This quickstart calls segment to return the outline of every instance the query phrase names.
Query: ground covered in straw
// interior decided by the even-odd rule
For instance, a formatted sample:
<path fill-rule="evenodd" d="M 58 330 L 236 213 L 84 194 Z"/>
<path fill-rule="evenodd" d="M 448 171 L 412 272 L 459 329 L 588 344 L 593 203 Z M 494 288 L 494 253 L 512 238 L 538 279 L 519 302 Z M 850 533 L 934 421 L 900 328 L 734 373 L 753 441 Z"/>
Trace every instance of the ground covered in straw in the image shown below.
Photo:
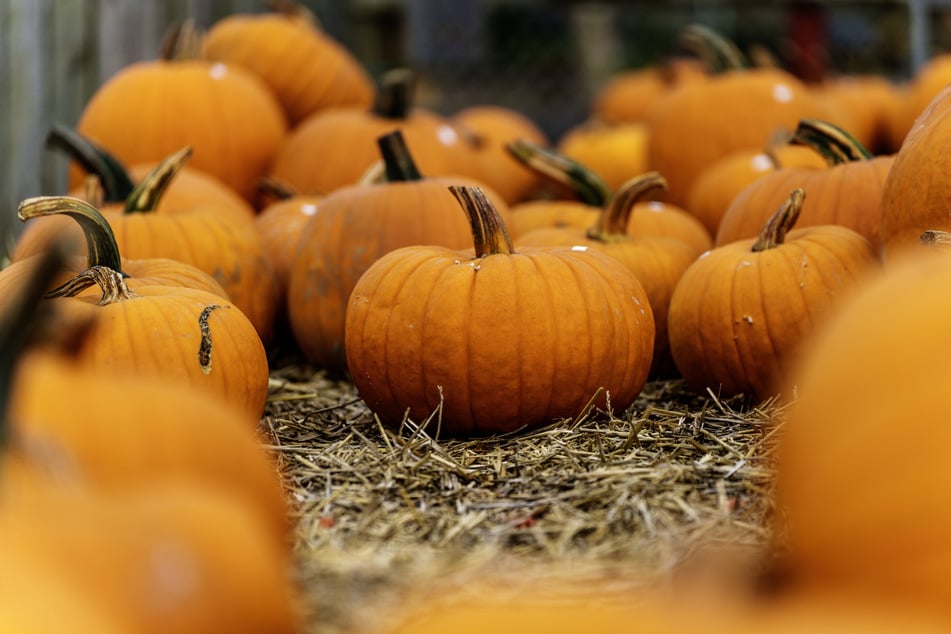
<path fill-rule="evenodd" d="M 772 459 L 782 422 L 781 408 L 769 402 L 752 407 L 740 400 L 691 393 L 679 380 L 653 381 L 625 413 L 591 409 L 577 418 L 535 432 L 477 440 L 457 440 L 435 437 L 436 421 L 407 421 L 402 430 L 383 429 L 359 398 L 352 384 L 295 362 L 272 372 L 271 392 L 263 424 L 270 435 L 289 487 L 297 523 L 296 546 L 300 575 L 315 632 L 355 632 L 384 620 L 419 590 L 441 589 L 487 571 L 543 580 L 560 576 L 628 584 L 653 584 L 665 582 L 699 551 L 720 543 L 756 556 L 770 540 Z"/>

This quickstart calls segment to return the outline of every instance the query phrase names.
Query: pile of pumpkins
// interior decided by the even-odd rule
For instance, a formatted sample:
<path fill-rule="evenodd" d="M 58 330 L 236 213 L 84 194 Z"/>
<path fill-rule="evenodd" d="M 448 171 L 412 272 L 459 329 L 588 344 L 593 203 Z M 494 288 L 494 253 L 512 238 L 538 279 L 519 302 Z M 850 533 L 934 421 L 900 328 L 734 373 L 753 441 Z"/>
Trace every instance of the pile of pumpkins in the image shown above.
<path fill-rule="evenodd" d="M 81 591 L 96 600 L 68 607 L 107 631 L 294 631 L 299 617 L 290 580 L 285 495 L 257 430 L 268 392 L 269 352 L 292 344 L 318 368 L 349 374 L 369 408 L 387 425 L 435 420 L 441 435 L 474 436 L 536 428 L 596 406 L 623 412 L 652 377 L 682 376 L 697 391 L 795 399 L 784 439 L 780 495 L 792 518 L 790 576 L 806 587 L 849 587 L 861 597 L 896 594 L 929 606 L 945 599 L 941 537 L 950 527 L 940 502 L 910 492 L 947 480 L 939 459 L 944 370 L 941 284 L 949 282 L 946 147 L 951 141 L 947 62 L 937 58 L 901 89 L 880 78 L 850 78 L 808 87 L 779 68 L 752 68 L 736 46 L 700 25 L 684 28 L 681 44 L 695 56 L 619 75 L 599 93 L 589 120 L 553 144 L 529 118 L 508 108 L 480 103 L 446 117 L 413 103 L 413 73 L 396 68 L 378 82 L 302 8 L 284 2 L 282 13 L 227 16 L 201 36 L 184 27 L 170 37 L 161 59 L 130 65 L 101 85 L 74 127 L 53 126 L 46 143 L 73 158 L 70 194 L 25 199 L 17 212 L 26 224 L 0 280 L 0 294 L 21 300 L 4 313 L 5 388 L 0 533 L 18 545 L 25 577 L 4 576 L 0 584 L 34 582 L 59 598 L 89 573 Z M 896 456 L 893 437 L 903 434 L 928 445 Z"/>

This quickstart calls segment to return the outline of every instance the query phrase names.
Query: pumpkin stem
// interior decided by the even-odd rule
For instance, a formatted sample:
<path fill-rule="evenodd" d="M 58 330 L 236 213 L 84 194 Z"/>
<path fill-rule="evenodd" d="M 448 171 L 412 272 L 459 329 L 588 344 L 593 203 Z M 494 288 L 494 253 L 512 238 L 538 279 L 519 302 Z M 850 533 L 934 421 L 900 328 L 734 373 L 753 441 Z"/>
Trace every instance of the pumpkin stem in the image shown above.
<path fill-rule="evenodd" d="M 104 306 L 109 304 L 132 299 L 139 296 L 135 292 L 128 288 L 121 273 L 104 266 L 93 266 L 78 274 L 60 286 L 47 292 L 44 297 L 51 299 L 55 298 L 74 297 L 84 290 L 97 284 L 102 292 L 98 305 Z"/>
<path fill-rule="evenodd" d="M 788 231 L 794 226 L 800 215 L 805 195 L 804 188 L 797 188 L 791 192 L 789 197 L 783 204 L 771 217 L 764 226 L 752 247 L 753 253 L 774 248 L 782 244 Z"/>
<path fill-rule="evenodd" d="M 70 217 L 80 225 L 85 237 L 88 253 L 87 266 L 104 266 L 121 273 L 121 258 L 114 232 L 105 217 L 90 203 L 82 199 L 66 196 L 42 196 L 27 199 L 21 202 L 18 208 L 18 217 L 23 221 L 44 216 L 65 215 Z"/>
<path fill-rule="evenodd" d="M 476 259 L 496 254 L 514 254 L 514 250 L 512 242 L 501 216 L 485 195 L 482 189 L 478 187 L 452 185 L 448 187 L 462 207 L 469 221 L 473 237 L 474 248 Z"/>
<path fill-rule="evenodd" d="M 401 130 L 395 130 L 378 138 L 377 142 L 383 161 L 387 182 L 398 182 L 417 181 L 421 180 L 422 176 L 415 163 L 403 136 Z"/>
<path fill-rule="evenodd" d="M 604 207 L 611 194 L 609 186 L 595 173 L 583 165 L 561 153 L 523 139 L 517 139 L 505 145 L 509 153 L 522 163 L 540 174 L 572 189 L 582 202 L 595 207 Z"/>
<path fill-rule="evenodd" d="M 102 187 L 105 202 L 118 202 L 125 201 L 135 187 L 128 173 L 120 161 L 107 151 L 68 126 L 56 123 L 51 126 L 44 143 L 48 148 L 60 150 L 77 163 L 87 172 L 97 177 Z"/>
<path fill-rule="evenodd" d="M 927 230 L 922 233 L 919 239 L 920 243 L 924 246 L 946 248 L 951 247 L 951 233 L 940 230 Z"/>
<path fill-rule="evenodd" d="M 810 147 L 820 154 L 831 166 L 854 161 L 867 160 L 874 157 L 857 139 L 836 125 L 824 121 L 813 119 L 802 119 L 789 140 L 790 144 L 802 145 Z"/>
<path fill-rule="evenodd" d="M 160 47 L 160 59 L 165 61 L 192 60 L 200 59 L 203 35 L 200 29 L 196 27 L 194 20 L 186 19 L 180 23 L 171 25 L 166 31 Z"/>
<path fill-rule="evenodd" d="M 124 213 L 145 213 L 154 211 L 168 186 L 193 152 L 191 146 L 186 146 L 160 163 L 152 169 L 133 191 L 126 200 Z"/>
<path fill-rule="evenodd" d="M 304 20 L 305 22 L 319 28 L 319 21 L 316 16 L 311 10 L 294 0 L 267 0 L 265 4 L 268 11 L 292 18 Z"/>
<path fill-rule="evenodd" d="M 256 192 L 270 201 L 283 201 L 297 196 L 299 192 L 289 183 L 273 176 L 264 176 L 259 179 L 256 186 Z"/>
<path fill-rule="evenodd" d="M 684 27 L 679 34 L 679 43 L 681 47 L 699 56 L 705 62 L 711 74 L 721 74 L 728 71 L 746 69 L 750 68 L 751 64 L 747 58 L 733 42 L 711 28 L 698 24 L 691 24 Z"/>
<path fill-rule="evenodd" d="M 30 273 L 25 282 L 12 297 L 4 297 L 4 308 L 0 316 L 0 395 L 0 454 L 9 443 L 11 431 L 10 410 L 11 396 L 16 368 L 25 350 L 30 344 L 39 326 L 41 309 L 44 292 L 67 263 L 65 249 L 59 241 L 40 255 L 36 266 Z"/>
<path fill-rule="evenodd" d="M 374 109 L 374 113 L 383 118 L 405 120 L 409 115 L 414 98 L 415 76 L 412 70 L 405 68 L 396 68 L 385 72 L 382 76 L 380 88 Z"/>
<path fill-rule="evenodd" d="M 652 171 L 630 179 L 621 185 L 611 198 L 606 206 L 599 214 L 596 224 L 587 231 L 587 236 L 592 239 L 606 242 L 621 236 L 627 237 L 627 226 L 634 207 L 647 193 L 657 189 L 667 189 L 667 182 L 659 172 Z"/>

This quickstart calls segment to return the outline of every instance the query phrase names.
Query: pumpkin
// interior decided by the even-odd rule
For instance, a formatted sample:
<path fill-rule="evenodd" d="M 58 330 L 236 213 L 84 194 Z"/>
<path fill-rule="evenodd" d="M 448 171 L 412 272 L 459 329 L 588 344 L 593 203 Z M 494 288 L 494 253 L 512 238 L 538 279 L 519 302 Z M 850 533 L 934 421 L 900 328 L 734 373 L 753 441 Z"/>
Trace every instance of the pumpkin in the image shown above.
<path fill-rule="evenodd" d="M 202 55 L 209 60 L 242 67 L 258 76 L 275 93 L 292 127 L 313 113 L 324 109 L 346 107 L 371 108 L 375 95 L 375 86 L 366 71 L 347 49 L 319 28 L 313 15 L 297 3 L 287 3 L 277 11 L 263 14 L 238 13 L 227 16 L 214 23 L 203 39 Z"/>
<path fill-rule="evenodd" d="M 586 230 L 571 228 L 543 228 L 528 232 L 515 241 L 515 246 L 565 246 L 582 245 L 600 250 L 618 260 L 633 272 L 642 285 L 652 310 L 655 328 L 652 375 L 671 367 L 667 331 L 667 311 L 673 289 L 682 274 L 698 255 L 691 245 L 672 237 L 653 235 L 634 237 L 628 233 L 628 223 L 640 198 L 649 192 L 664 187 L 664 180 L 655 171 L 632 179 L 620 188 L 601 212 L 596 223 Z"/>
<path fill-rule="evenodd" d="M 530 201 L 512 207 L 511 233 L 517 239 L 535 229 L 546 227 L 567 227 L 587 229 L 596 223 L 611 199 L 611 189 L 602 178 L 584 165 L 560 152 L 519 139 L 509 144 L 509 152 L 551 180 L 574 192 L 579 200 L 548 200 Z M 635 237 L 655 236 L 676 238 L 692 246 L 697 256 L 712 245 L 712 240 L 703 226 L 685 211 L 673 205 L 652 201 L 637 202 L 626 223 L 628 233 Z M 666 187 L 666 181 L 656 171 L 640 175 Z M 656 190 L 662 187 L 651 187 Z"/>
<path fill-rule="evenodd" d="M 647 150 L 649 132 L 646 123 L 634 123 L 607 125 L 596 120 L 590 120 L 571 128 L 562 136 L 557 145 L 558 151 L 591 169 L 603 179 L 610 190 L 614 191 L 631 178 L 648 171 Z"/>
<path fill-rule="evenodd" d="M 139 286 L 132 292 L 119 272 L 99 266 L 88 269 L 49 294 L 65 315 L 80 318 L 92 316 L 97 320 L 97 326 L 84 342 L 77 354 L 81 362 L 87 367 L 134 374 L 161 376 L 211 392 L 230 401 L 243 412 L 249 422 L 257 422 L 262 414 L 268 386 L 268 364 L 264 348 L 249 319 L 230 302 L 202 290 L 169 286 Z M 81 292 L 94 285 L 101 289 L 100 297 Z"/>
<path fill-rule="evenodd" d="M 844 75 L 827 80 L 812 89 L 819 95 L 847 115 L 849 123 L 846 127 L 858 141 L 876 155 L 895 152 L 900 145 L 893 142 L 891 135 L 891 121 L 900 102 L 900 94 L 896 86 L 888 78 L 878 75 Z"/>
<path fill-rule="evenodd" d="M 396 248 L 418 244 L 438 244 L 459 249 L 471 242 L 471 233 L 447 187 L 454 183 L 482 185 L 476 181 L 459 177 L 422 177 L 400 131 L 380 137 L 378 144 L 386 169 L 387 179 L 384 183 L 347 187 L 327 195 L 302 230 L 290 269 L 287 308 L 294 338 L 307 357 L 326 369 L 343 370 L 346 366 L 344 347 L 344 325 L 347 302 L 356 282 L 375 260 Z M 506 205 L 497 194 L 491 193 L 494 203 L 504 210 Z"/>
<path fill-rule="evenodd" d="M 238 66 L 196 59 L 193 52 L 184 51 L 181 59 L 172 59 L 173 52 L 167 52 L 162 59 L 133 63 L 116 73 L 97 89 L 82 111 L 77 126 L 78 131 L 109 151 L 125 164 L 149 163 L 160 160 L 188 144 L 195 149 L 194 166 L 216 177 L 249 200 L 259 179 L 264 173 L 286 135 L 287 123 L 276 97 L 260 79 Z M 71 183 L 79 185 L 79 174 L 76 170 Z"/>
<path fill-rule="evenodd" d="M 280 540 L 288 535 L 287 507 L 276 467 L 265 452 L 255 428 L 248 425 L 234 405 L 186 387 L 156 379 L 93 371 L 74 360 L 71 356 L 96 325 L 83 322 L 68 323 L 50 310 L 41 296 L 56 274 L 62 256 L 55 250 L 37 256 L 38 260 L 19 288 L 3 291 L 4 311 L 0 318 L 0 447 L 0 483 L 23 490 L 62 485 L 106 491 L 133 491 L 147 483 L 179 481 L 194 482 L 244 501 L 265 519 Z"/>
<path fill-rule="evenodd" d="M 300 609 L 292 584 L 289 558 L 248 506 L 233 498 L 218 496 L 195 483 L 154 484 L 129 493 L 102 494 L 50 487 L 30 491 L 28 496 L 9 487 L 4 488 L 0 516 L 0 542 L 37 568 L 78 589 L 76 594 L 127 632 L 155 633 L 260 632 L 288 633 L 300 631 Z M 63 623 L 63 630 L 73 631 L 71 625 Z"/>
<path fill-rule="evenodd" d="M 875 263 L 878 257 L 866 239 L 851 229 L 836 225 L 823 225 L 791 230 L 803 206 L 804 191 L 797 188 L 767 222 L 756 239 L 742 240 L 712 249 L 686 269 L 673 293 L 668 314 L 668 330 L 672 355 L 676 365 L 688 384 L 699 391 L 710 389 L 728 395 L 743 394 L 759 400 L 778 394 L 802 343 L 820 326 L 839 300 Z"/>
<path fill-rule="evenodd" d="M 793 130 L 800 119 L 821 116 L 825 113 L 804 84 L 790 74 L 775 68 L 748 69 L 746 61 L 733 45 L 708 29 L 692 25 L 684 29 L 681 40 L 685 45 L 701 49 L 708 57 L 713 75 L 708 79 L 689 83 L 659 101 L 647 120 L 649 128 L 648 163 L 651 168 L 661 172 L 669 182 L 668 201 L 681 206 L 685 204 L 689 188 L 703 169 L 714 161 L 736 150 L 761 148 L 781 129 Z"/>
<path fill-rule="evenodd" d="M 735 197 L 719 223 L 716 240 L 719 245 L 755 236 L 772 209 L 781 204 L 791 189 L 802 187 L 809 197 L 798 222 L 800 226 L 837 224 L 851 228 L 868 239 L 876 251 L 880 249 L 880 208 L 885 180 L 894 160 L 892 156 L 874 157 L 859 143 L 842 129 L 826 122 L 807 119 L 800 122 L 792 141 L 809 145 L 826 156 L 830 163 L 828 168 L 790 167 L 777 170 L 754 181 Z"/>
<path fill-rule="evenodd" d="M 224 214 L 214 205 L 201 205 L 158 214 L 155 209 L 166 188 L 190 153 L 190 148 L 184 148 L 158 165 L 148 177 L 138 185 L 121 208 L 103 209 L 103 214 L 109 221 L 122 254 L 129 258 L 168 258 L 187 263 L 215 277 L 235 304 L 252 321 L 262 341 L 269 342 L 273 335 L 278 291 L 271 266 L 252 220 Z M 34 239 L 18 245 L 13 255 L 19 259 L 43 248 L 43 232 L 34 231 Z M 36 215 L 57 214 L 57 208 L 63 201 L 62 197 L 38 198 L 34 202 L 40 202 L 43 212 Z M 84 203 L 73 201 L 73 206 Z"/>
<path fill-rule="evenodd" d="M 451 122 L 461 134 L 464 140 L 472 145 L 472 159 L 474 166 L 465 173 L 475 177 L 493 189 L 510 205 L 529 199 L 538 190 L 542 180 L 541 176 L 511 156 L 505 146 L 517 138 L 544 145 L 548 143 L 546 135 L 534 122 L 524 115 L 512 109 L 495 105 L 472 105 L 453 114 Z"/>
<path fill-rule="evenodd" d="M 592 106 L 592 114 L 594 118 L 609 124 L 637 123 L 645 121 L 656 104 L 662 97 L 683 85 L 705 78 L 706 72 L 702 62 L 696 59 L 684 58 L 671 58 L 660 63 L 640 68 L 621 71 L 614 74 L 596 91 Z"/>
<path fill-rule="evenodd" d="M 379 160 L 376 139 L 398 128 L 405 137 L 421 170 L 428 175 L 437 176 L 459 173 L 460 157 L 469 157 L 471 150 L 447 119 L 429 110 L 412 106 L 413 75 L 404 69 L 396 69 L 384 75 L 377 104 L 373 111 L 355 108 L 337 108 L 316 113 L 298 124 L 278 151 L 267 175 L 288 184 L 299 192 L 328 194 L 340 188 L 357 184 L 368 170 Z"/>
<path fill-rule="evenodd" d="M 892 112 L 891 141 L 892 147 L 900 149 L 907 135 L 916 128 L 915 122 L 926 113 L 930 106 L 951 81 L 951 53 L 936 54 L 915 71 L 914 75 L 899 93 L 899 102 Z"/>
<path fill-rule="evenodd" d="M 883 257 L 889 260 L 908 249 L 915 250 L 920 233 L 930 229 L 951 230 L 951 214 L 947 203 L 951 190 L 945 176 L 945 156 L 951 143 L 951 89 L 945 89 L 939 93 L 921 115 L 905 139 L 885 180 L 881 203 L 881 235 L 883 246 Z"/>
<path fill-rule="evenodd" d="M 435 415 L 432 434 L 484 435 L 530 429 L 580 414 L 590 404 L 625 409 L 645 385 L 653 348 L 654 322 L 645 292 L 633 274 L 617 261 L 590 248 L 527 248 L 515 253 L 499 214 L 478 188 L 452 186 L 470 221 L 474 251 L 416 245 L 391 252 L 372 265 L 355 285 L 346 314 L 346 351 L 349 370 L 362 398 L 383 424 L 398 429 L 407 414 L 420 424 Z"/>
<path fill-rule="evenodd" d="M 788 537 L 784 567 L 790 583 L 822 592 L 831 587 L 863 593 L 870 605 L 886 600 L 925 605 L 951 618 L 951 587 L 946 583 L 951 553 L 946 537 L 951 528 L 951 516 L 945 503 L 947 483 L 951 476 L 946 447 L 949 370 L 945 360 L 951 352 L 951 338 L 946 327 L 951 311 L 947 290 L 951 284 L 951 262 L 945 249 L 920 247 L 866 282 L 822 330 L 787 383 L 795 385 L 799 396 L 788 412 L 777 467 L 777 501 L 788 520 L 779 527 Z"/>
<path fill-rule="evenodd" d="M 808 167 L 819 168 L 828 166 L 827 161 L 810 147 L 785 143 L 762 150 L 748 149 L 738 150 L 714 161 L 700 172 L 689 188 L 684 208 L 701 221 L 712 237 L 716 235 L 722 217 L 736 196 L 754 181 L 765 175 L 786 167 Z"/>

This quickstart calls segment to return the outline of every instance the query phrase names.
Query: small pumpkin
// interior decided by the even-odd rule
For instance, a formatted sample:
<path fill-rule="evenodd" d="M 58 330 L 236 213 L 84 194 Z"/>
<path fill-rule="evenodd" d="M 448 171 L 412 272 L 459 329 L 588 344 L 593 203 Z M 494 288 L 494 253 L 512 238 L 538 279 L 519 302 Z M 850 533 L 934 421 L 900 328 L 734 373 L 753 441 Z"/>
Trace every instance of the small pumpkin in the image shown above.
<path fill-rule="evenodd" d="M 603 179 L 611 191 L 615 191 L 629 179 L 648 171 L 647 149 L 649 130 L 645 123 L 634 123 L 607 125 L 596 120 L 590 120 L 571 128 L 560 138 L 556 150 L 582 164 L 596 173 Z"/>
<path fill-rule="evenodd" d="M 853 230 L 835 224 L 792 229 L 803 206 L 804 191 L 797 188 L 765 224 L 757 238 L 738 241 L 712 249 L 693 263 L 683 274 L 671 298 L 667 322 L 671 351 L 677 368 L 689 384 L 700 392 L 709 388 L 725 395 L 744 394 L 758 400 L 778 395 L 802 344 L 831 313 L 840 297 L 876 264 L 878 257 L 867 240 Z"/>
<path fill-rule="evenodd" d="M 194 166 L 213 175 L 248 199 L 252 197 L 258 180 L 264 173 L 284 139 L 287 123 L 280 105 L 271 91 L 258 77 L 238 66 L 197 59 L 197 53 L 185 46 L 176 51 L 174 45 L 157 60 L 143 61 L 126 66 L 98 88 L 80 114 L 77 130 L 94 142 L 103 146 L 126 164 L 155 162 L 188 144 L 195 148 Z M 194 39 L 183 35 L 178 41 L 187 43 Z M 78 186 L 80 178 L 76 171 L 72 183 Z"/>
<path fill-rule="evenodd" d="M 294 338 L 307 357 L 322 367 L 342 371 L 346 366 L 344 347 L 344 325 L 347 302 L 356 282 L 372 263 L 385 254 L 400 247 L 418 244 L 438 244 L 460 249 L 472 240 L 465 217 L 456 212 L 457 205 L 446 187 L 453 183 L 483 185 L 477 181 L 460 177 L 424 177 L 419 170 L 400 130 L 380 137 L 378 145 L 388 177 L 384 182 L 343 188 L 327 195 L 302 230 L 290 269 L 287 308 Z M 506 214 L 504 201 L 495 193 L 489 193 L 496 205 Z"/>
<path fill-rule="evenodd" d="M 791 142 L 807 144 L 828 159 L 829 167 L 822 169 L 807 167 L 789 167 L 777 170 L 754 181 L 736 196 L 720 220 L 716 238 L 719 245 L 754 236 L 767 218 L 770 210 L 780 205 L 791 189 L 802 187 L 810 197 L 798 222 L 800 226 L 837 224 L 851 228 L 867 238 L 876 250 L 881 248 L 880 211 L 885 181 L 894 160 L 892 156 L 874 157 L 852 136 L 840 128 L 823 121 L 804 119 L 799 123 Z"/>
<path fill-rule="evenodd" d="M 592 106 L 592 116 L 608 124 L 636 123 L 645 121 L 656 104 L 665 95 L 688 83 L 706 78 L 706 70 L 701 60 L 684 57 L 666 59 L 659 63 L 640 68 L 620 71 L 613 74 L 596 92 Z"/>
<path fill-rule="evenodd" d="M 646 383 L 653 348 L 654 322 L 645 292 L 633 274 L 617 261 L 592 249 L 542 248 L 514 251 L 500 216 L 478 188 L 452 187 L 470 222 L 474 250 L 457 250 L 444 247 L 414 246 L 392 251 L 372 265 L 355 285 L 346 313 L 346 351 L 349 370 L 362 398 L 384 424 L 398 429 L 406 414 L 419 423 L 437 415 L 439 422 L 432 434 L 485 435 L 534 428 L 580 414 L 590 402 L 603 407 L 609 394 L 612 407 L 625 409 Z"/>
<path fill-rule="evenodd" d="M 262 14 L 240 13 L 229 15 L 215 22 L 204 37 L 202 44 L 203 57 L 211 61 L 237 65 L 253 73 L 269 86 L 278 99 L 292 127 L 313 113 L 329 108 L 350 107 L 369 109 L 375 98 L 375 86 L 363 66 L 344 46 L 320 29 L 314 16 L 297 2 L 285 2 L 274 11 Z"/>

